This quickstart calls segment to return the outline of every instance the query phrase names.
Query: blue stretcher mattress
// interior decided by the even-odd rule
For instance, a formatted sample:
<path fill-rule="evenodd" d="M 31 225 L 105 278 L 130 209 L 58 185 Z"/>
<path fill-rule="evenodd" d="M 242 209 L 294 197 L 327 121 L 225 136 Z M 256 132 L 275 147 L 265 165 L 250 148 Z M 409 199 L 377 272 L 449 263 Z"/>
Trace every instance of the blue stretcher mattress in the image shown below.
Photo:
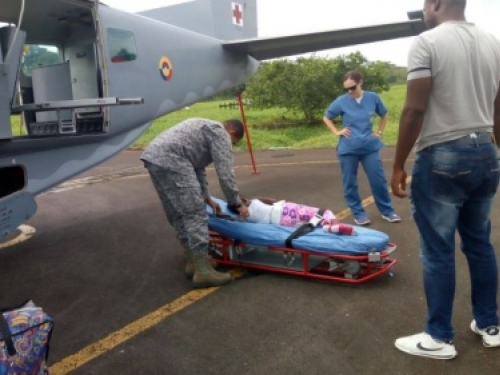
<path fill-rule="evenodd" d="M 364 255 L 372 251 L 380 252 L 386 249 L 389 243 L 389 238 L 386 234 L 376 230 L 358 226 L 354 226 L 357 235 L 350 236 L 344 235 L 338 235 L 326 232 L 320 227 L 292 241 L 294 249 L 342 255 Z M 261 246 L 286 247 L 285 240 L 297 229 L 271 224 L 261 224 L 243 221 L 234 221 L 210 215 L 209 220 L 209 228 L 234 240 L 239 240 L 251 245 Z M 227 210 L 227 203 L 220 199 L 213 197 L 211 198 L 219 204 L 224 215 L 229 215 L 234 218 L 239 217 Z M 213 214 L 211 207 L 207 205 L 206 209 L 209 214 Z"/>

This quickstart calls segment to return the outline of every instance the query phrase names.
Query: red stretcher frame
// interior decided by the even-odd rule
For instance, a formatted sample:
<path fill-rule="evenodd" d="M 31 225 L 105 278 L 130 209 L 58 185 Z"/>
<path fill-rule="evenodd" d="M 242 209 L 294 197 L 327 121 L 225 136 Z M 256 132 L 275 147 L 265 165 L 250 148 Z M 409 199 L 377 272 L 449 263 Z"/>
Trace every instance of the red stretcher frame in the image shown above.
<path fill-rule="evenodd" d="M 285 264 L 281 267 L 242 262 L 238 260 L 231 259 L 229 252 L 230 247 L 246 246 L 247 244 L 241 241 L 237 241 L 215 231 L 210 229 L 209 234 L 209 252 L 213 260 L 222 265 L 253 269 L 284 274 L 300 276 L 307 278 L 339 282 L 351 284 L 360 284 L 389 273 L 398 261 L 389 256 L 395 251 L 397 246 L 392 243 L 388 243 L 388 249 L 377 253 L 355 256 L 349 255 L 327 254 L 323 252 L 313 252 L 315 251 L 276 247 L 267 247 L 267 251 L 282 252 L 285 257 L 290 254 L 298 255 L 302 256 L 302 269 L 299 271 L 288 268 Z M 346 273 L 339 270 L 334 270 L 330 271 L 328 265 L 328 260 L 333 260 L 356 261 L 360 263 L 361 269 L 359 273 L 353 278 L 346 276 Z M 312 268 L 308 269 L 309 260 L 311 256 L 323 257 L 325 260 Z M 373 255 L 377 260 L 373 260 Z"/>

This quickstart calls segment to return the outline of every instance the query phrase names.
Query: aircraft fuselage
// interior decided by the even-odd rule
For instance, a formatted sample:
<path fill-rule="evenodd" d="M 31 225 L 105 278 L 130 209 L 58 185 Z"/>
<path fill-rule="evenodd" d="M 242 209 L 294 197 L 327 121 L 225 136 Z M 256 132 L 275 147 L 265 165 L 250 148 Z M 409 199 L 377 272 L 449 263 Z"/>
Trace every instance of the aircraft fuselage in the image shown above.
<path fill-rule="evenodd" d="M 92 15 L 64 25 L 65 32 L 36 29 L 44 23 L 31 23 L 30 12 L 36 13 L 34 0 L 27 0 L 25 17 L 17 37 L 24 37 L 22 45 L 48 45 L 58 52 L 59 61 L 34 68 L 27 74 L 21 59 L 17 61 L 20 73 L 17 88 L 23 103 L 11 105 L 12 114 L 22 116 L 28 134 L 7 137 L 5 132 L 0 132 L 0 181 L 11 181 L 0 190 L 0 213 L 11 211 L 10 219 L 0 225 L 0 241 L 36 212 L 35 196 L 104 161 L 125 149 L 146 131 L 154 119 L 245 82 L 256 72 L 259 62 L 251 57 L 223 50 L 219 40 L 142 16 L 121 11 L 105 6 L 96 7 L 83 0 L 79 10 Z M 45 0 L 52 7 L 38 17 L 51 13 L 62 17 L 74 14 L 78 5 L 59 7 L 60 1 Z M 45 28 L 61 28 L 57 21 L 44 24 Z M 9 133 L 12 124 L 3 122 L 0 126 Z M 42 103 L 53 103 L 41 112 Z M 58 117 L 53 109 L 62 104 Z M 22 194 L 23 204 L 14 198 Z M 18 9 L 17 2 L 10 0 L 14 9 Z M 11 93 L 5 90 L 3 94 L 10 97 Z M 14 50 L 9 62 L 13 62 Z M 37 111 L 31 109 L 38 104 Z"/>

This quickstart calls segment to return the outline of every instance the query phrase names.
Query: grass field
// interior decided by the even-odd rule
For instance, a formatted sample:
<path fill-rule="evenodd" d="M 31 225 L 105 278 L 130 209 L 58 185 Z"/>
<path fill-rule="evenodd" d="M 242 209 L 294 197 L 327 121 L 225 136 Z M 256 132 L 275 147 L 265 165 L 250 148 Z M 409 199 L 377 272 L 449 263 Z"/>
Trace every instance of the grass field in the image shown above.
<path fill-rule="evenodd" d="M 323 124 L 303 125 L 270 129 L 263 128 L 257 125 L 297 121 L 298 117 L 291 115 L 284 109 L 275 108 L 263 110 L 244 108 L 253 149 L 260 150 L 275 147 L 288 147 L 298 149 L 334 147 L 337 143 L 337 138 L 332 135 Z M 184 119 L 191 117 L 204 117 L 219 120 L 230 118 L 240 118 L 240 109 L 220 109 L 218 105 L 225 102 L 214 101 L 194 104 L 189 110 L 183 109 L 157 119 L 146 133 L 136 141 L 135 146 L 140 147 L 147 145 L 156 135 Z M 397 139 L 397 132 L 400 115 L 406 93 L 406 85 L 395 85 L 387 92 L 382 93 L 381 96 L 389 111 L 389 121 L 383 136 L 383 140 L 386 145 L 394 145 Z M 242 142 L 234 150 L 247 150 L 246 142 Z M 378 119 L 375 123 L 375 130 L 378 126 Z"/>
<path fill-rule="evenodd" d="M 276 108 L 260 110 L 245 108 L 246 117 L 253 150 L 261 150 L 276 147 L 288 147 L 296 149 L 335 147 L 337 140 L 322 124 L 308 125 L 300 125 L 270 129 L 263 128 L 257 125 L 290 122 L 297 122 L 299 118 L 289 113 L 284 109 Z M 162 131 L 187 118 L 194 117 L 203 117 L 218 120 L 223 120 L 229 118 L 241 118 L 239 109 L 219 109 L 219 104 L 226 103 L 230 101 L 199 102 L 188 109 L 182 109 L 155 120 L 150 129 L 139 138 L 133 146 L 141 148 L 145 146 Z M 406 92 L 406 85 L 395 85 L 387 92 L 382 93 L 381 96 L 389 111 L 389 121 L 382 139 L 386 145 L 394 145 L 396 141 L 399 118 L 402 108 Z M 13 132 L 17 135 L 20 130 L 18 117 L 16 115 L 13 119 Z M 245 141 L 235 147 L 235 151 L 248 149 Z M 378 120 L 375 121 L 375 130 L 378 126 Z"/>

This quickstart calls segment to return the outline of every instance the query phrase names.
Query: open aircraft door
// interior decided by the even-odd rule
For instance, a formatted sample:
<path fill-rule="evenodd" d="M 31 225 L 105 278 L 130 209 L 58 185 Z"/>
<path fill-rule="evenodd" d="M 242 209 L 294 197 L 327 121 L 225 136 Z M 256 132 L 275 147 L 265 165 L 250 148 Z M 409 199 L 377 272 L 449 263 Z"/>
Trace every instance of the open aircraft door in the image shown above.
<path fill-rule="evenodd" d="M 10 155 L 0 166 L 0 241 L 13 233 L 36 212 L 37 206 L 33 192 L 29 190 L 28 181 L 33 179 L 33 172 L 26 161 L 30 155 L 45 149 L 47 153 L 47 164 L 57 157 L 49 151 L 71 145 L 95 142 L 96 137 L 109 137 L 109 117 L 108 108 L 112 106 L 143 103 L 143 98 L 121 98 L 108 96 L 106 64 L 99 18 L 99 2 L 92 0 L 1 0 L 0 24 L 0 150 Z M 35 174 L 39 179 L 46 176 L 39 175 Z"/>
<path fill-rule="evenodd" d="M 126 98 L 108 97 L 107 68 L 99 16 L 99 2 L 92 0 L 45 0 L 41 2 L 34 0 L 2 0 L 2 11 L 0 22 L 15 20 L 12 26 L 0 27 L 0 72 L 5 71 L 4 89 L 0 93 L 0 139 L 8 140 L 18 136 L 39 137 L 56 137 L 78 135 L 106 135 L 109 130 L 109 118 L 108 107 L 129 104 L 142 104 L 143 98 Z M 25 131 L 13 132 L 11 117 L 18 115 Z M 41 50 L 46 55 L 41 59 L 37 60 Z"/>

